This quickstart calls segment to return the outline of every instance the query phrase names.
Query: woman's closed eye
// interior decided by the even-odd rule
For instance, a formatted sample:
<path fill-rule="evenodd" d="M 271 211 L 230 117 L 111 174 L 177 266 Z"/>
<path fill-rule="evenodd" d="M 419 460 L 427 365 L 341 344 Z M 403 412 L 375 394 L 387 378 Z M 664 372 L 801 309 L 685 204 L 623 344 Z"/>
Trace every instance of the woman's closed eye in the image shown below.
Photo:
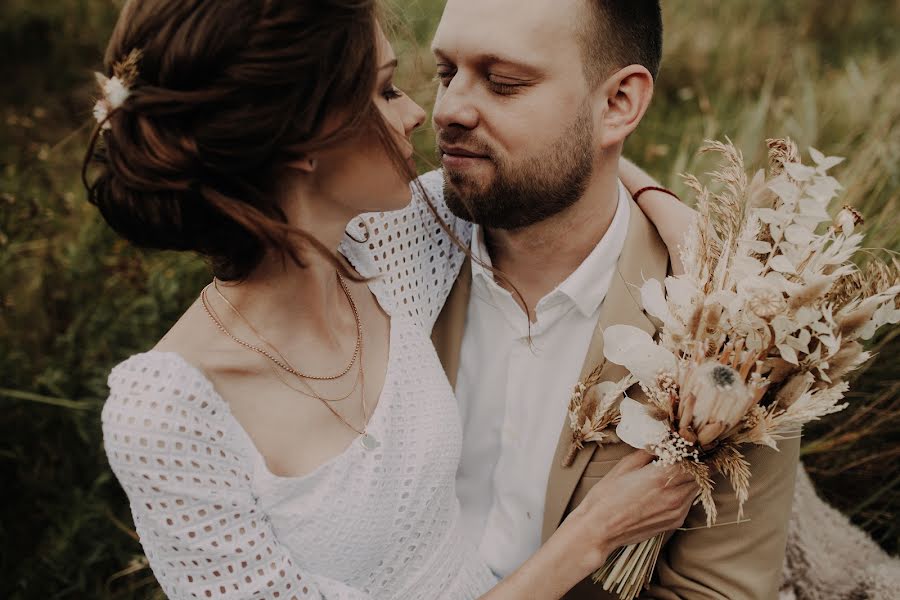
<path fill-rule="evenodd" d="M 434 79 L 442 84 L 442 85 L 447 86 L 455 73 L 455 71 L 449 67 L 444 65 L 438 65 L 438 69 L 435 75 Z"/>
<path fill-rule="evenodd" d="M 403 93 L 400 89 L 393 85 L 391 85 L 381 93 L 386 101 L 390 102 L 403 96 Z"/>

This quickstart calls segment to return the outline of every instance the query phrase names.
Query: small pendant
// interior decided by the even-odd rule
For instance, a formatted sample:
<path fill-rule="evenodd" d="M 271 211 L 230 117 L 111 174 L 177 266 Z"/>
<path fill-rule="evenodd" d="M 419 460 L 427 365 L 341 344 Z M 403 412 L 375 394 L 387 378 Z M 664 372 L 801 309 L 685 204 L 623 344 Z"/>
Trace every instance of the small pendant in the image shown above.
<path fill-rule="evenodd" d="M 370 451 L 379 448 L 380 444 L 375 437 L 368 433 L 364 433 L 360 438 L 360 442 L 364 449 Z"/>

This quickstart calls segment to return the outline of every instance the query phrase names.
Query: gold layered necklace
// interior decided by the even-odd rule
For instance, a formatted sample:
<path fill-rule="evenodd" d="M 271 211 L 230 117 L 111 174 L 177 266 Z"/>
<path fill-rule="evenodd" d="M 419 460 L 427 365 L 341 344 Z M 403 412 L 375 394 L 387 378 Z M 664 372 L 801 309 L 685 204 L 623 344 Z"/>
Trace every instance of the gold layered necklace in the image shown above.
<path fill-rule="evenodd" d="M 329 381 L 339 379 L 349 372 L 361 354 L 362 334 L 362 324 L 356 304 L 344 279 L 338 271 L 337 275 L 338 281 L 347 299 L 353 313 L 356 327 L 356 341 L 354 351 L 349 363 L 341 372 L 335 375 L 321 376 L 305 374 L 292 367 L 282 354 L 276 349 L 274 345 L 261 335 L 252 325 L 221 292 L 215 279 L 204 291 L 212 285 L 217 294 L 226 304 L 249 328 L 257 337 L 261 341 L 270 347 L 278 356 L 280 360 L 264 350 L 250 345 L 236 337 L 231 336 L 236 342 L 260 353 L 284 370 L 300 378 L 312 380 Z"/>
<path fill-rule="evenodd" d="M 280 369 L 298 378 L 310 391 L 309 393 L 294 387 L 285 381 L 277 371 L 273 371 L 279 379 L 289 387 L 300 393 L 310 397 L 331 402 L 337 402 L 349 398 L 356 390 L 362 379 L 364 371 L 360 356 L 362 349 L 362 325 L 355 302 L 344 280 L 338 272 L 338 279 L 354 315 L 357 337 L 353 355 L 349 364 L 340 374 L 333 376 L 311 376 L 301 372 L 293 366 L 281 352 L 256 329 L 219 289 L 217 279 L 212 282 L 213 289 L 219 297 L 238 318 L 250 329 L 259 340 L 269 347 L 280 360 L 276 359 L 262 349 L 254 346 L 249 346 L 233 336 L 234 340 L 264 356 Z M 320 393 L 306 380 L 333 381 L 339 379 L 348 373 L 359 357 L 360 365 L 352 388 L 345 395 L 334 398 L 326 398 Z"/>
<path fill-rule="evenodd" d="M 250 322 L 221 292 L 215 279 L 201 291 L 200 297 L 203 308 L 216 327 L 236 343 L 264 357 L 273 365 L 273 372 L 282 383 L 294 391 L 318 400 L 349 428 L 361 436 L 360 442 L 366 450 L 372 450 L 379 445 L 376 439 L 367 432 L 369 416 L 365 396 L 365 378 L 363 360 L 363 331 L 358 309 L 344 278 L 337 272 L 337 278 L 353 312 L 356 328 L 356 341 L 354 351 L 349 363 L 341 372 L 335 375 L 312 375 L 302 372 L 293 366 L 282 353 L 253 326 Z M 207 294 L 211 286 L 219 297 L 229 308 L 269 350 L 241 339 L 230 331 L 210 304 Z M 358 360 L 359 366 L 352 390 L 344 395 L 336 398 L 326 398 L 311 386 L 308 380 L 327 381 L 335 381 L 347 375 Z M 331 404 L 348 398 L 360 387 L 362 417 L 364 425 L 362 429 L 357 428 L 333 408 Z M 308 391 L 301 390 L 289 383 L 278 371 L 279 369 L 293 375 Z"/>

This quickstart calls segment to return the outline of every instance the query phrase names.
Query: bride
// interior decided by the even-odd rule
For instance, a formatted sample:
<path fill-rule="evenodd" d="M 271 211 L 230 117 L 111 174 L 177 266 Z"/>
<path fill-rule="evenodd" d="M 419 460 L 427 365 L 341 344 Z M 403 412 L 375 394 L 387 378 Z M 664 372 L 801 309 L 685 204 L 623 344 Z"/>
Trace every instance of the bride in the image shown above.
<path fill-rule="evenodd" d="M 115 231 L 139 246 L 196 252 L 207 258 L 216 277 L 153 350 L 124 360 L 109 375 L 110 394 L 103 411 L 104 442 L 111 466 L 129 498 L 135 524 L 154 574 L 170 598 L 429 598 L 556 598 L 601 565 L 612 549 L 680 526 L 697 491 L 689 479 L 649 463 L 649 455 L 637 452 L 619 463 L 540 550 L 513 575 L 498 583 L 461 532 L 454 482 L 462 435 L 457 406 L 428 334 L 464 256 L 463 246 L 437 247 L 432 228 L 444 208 L 434 209 L 421 182 L 409 185 L 415 176 L 410 137 L 426 114 L 391 82 L 397 61 L 379 26 L 374 0 L 140 0 L 126 4 L 108 46 L 102 96 L 94 110 L 99 124 L 84 164 L 90 199 Z M 367 241 L 367 229 L 391 232 L 386 246 Z M 357 224 L 347 228 L 362 213 L 399 210 Z M 371 277 L 384 265 L 391 277 Z M 430 263 L 437 253 L 451 258 Z"/>

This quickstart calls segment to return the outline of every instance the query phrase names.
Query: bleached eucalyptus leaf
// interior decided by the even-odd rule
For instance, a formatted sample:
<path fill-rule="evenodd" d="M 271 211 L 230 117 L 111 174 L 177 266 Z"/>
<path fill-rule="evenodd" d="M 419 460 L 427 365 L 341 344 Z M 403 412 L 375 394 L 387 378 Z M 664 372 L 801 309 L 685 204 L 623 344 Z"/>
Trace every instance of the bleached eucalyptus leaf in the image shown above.
<path fill-rule="evenodd" d="M 803 245 L 808 245 L 813 241 L 814 237 L 811 231 L 807 227 L 795 223 L 785 228 L 784 235 L 786 240 L 792 244 Z"/>
<path fill-rule="evenodd" d="M 860 331 L 859 335 L 860 339 L 865 340 L 871 339 L 879 328 L 886 324 L 895 324 L 900 322 L 900 310 L 894 308 L 892 302 L 888 304 L 884 304 L 877 309 L 872 318 Z"/>
<path fill-rule="evenodd" d="M 654 385 L 658 374 L 660 370 L 674 372 L 677 364 L 675 356 L 668 350 L 656 344 L 648 333 L 636 327 L 625 325 L 612 325 L 604 330 L 603 336 L 604 342 L 604 356 L 612 362 L 623 366 L 642 383 L 646 385 Z"/>
<path fill-rule="evenodd" d="M 664 323 L 669 323 L 674 320 L 667 304 L 665 295 L 662 284 L 658 279 L 650 279 L 645 282 L 641 289 L 641 303 L 648 314 L 655 317 Z"/>
<path fill-rule="evenodd" d="M 747 255 L 738 255 L 733 259 L 732 266 L 732 276 L 737 282 L 747 277 L 757 276 L 762 272 L 764 267 L 762 262 L 757 259 Z"/>
<path fill-rule="evenodd" d="M 783 273 L 795 273 L 796 271 L 794 266 L 787 257 L 783 255 L 775 256 L 769 263 L 769 266 L 775 271 Z"/>
<path fill-rule="evenodd" d="M 825 204 L 814 199 L 810 198 L 802 198 L 799 205 L 801 215 L 811 218 L 814 217 L 820 218 L 820 222 L 831 220 L 831 218 L 826 209 Z"/>
<path fill-rule="evenodd" d="M 783 224 L 791 219 L 791 215 L 768 208 L 760 208 L 755 211 L 755 216 L 764 223 L 770 224 Z"/>
<path fill-rule="evenodd" d="M 769 185 L 769 189 L 777 195 L 783 202 L 790 203 L 796 202 L 799 198 L 801 193 L 797 185 L 786 178 L 782 176 L 774 180 Z"/>
<path fill-rule="evenodd" d="M 839 164 L 843 163 L 846 159 L 843 157 L 829 156 L 831 157 L 826 157 L 825 161 L 820 165 L 819 164 L 819 169 L 824 172 L 830 169 Z"/>
<path fill-rule="evenodd" d="M 826 156 L 821 152 L 810 146 L 810 155 L 817 167 L 817 171 L 820 173 L 824 173 L 831 168 L 843 162 L 845 159 L 844 157 Z"/>
<path fill-rule="evenodd" d="M 785 170 L 792 179 L 799 182 L 806 182 L 812 179 L 816 174 L 815 169 L 814 168 L 797 163 L 785 163 Z"/>
<path fill-rule="evenodd" d="M 832 327 L 827 324 L 827 323 L 819 321 L 810 325 L 812 331 L 820 335 L 824 335 L 828 334 L 832 331 Z"/>
<path fill-rule="evenodd" d="M 830 355 L 835 353 L 840 350 L 841 342 L 838 338 L 832 335 L 822 335 L 817 338 L 828 350 Z"/>
<path fill-rule="evenodd" d="M 616 434 L 623 442 L 637 449 L 646 449 L 650 446 L 658 444 L 668 435 L 669 428 L 665 422 L 654 419 L 649 413 L 644 405 L 626 396 L 621 402 L 619 407 L 621 418 L 616 430 Z"/>
<path fill-rule="evenodd" d="M 778 344 L 777 347 L 783 360 L 795 365 L 799 365 L 799 361 L 798 356 L 795 350 L 790 345 L 786 344 Z"/>
<path fill-rule="evenodd" d="M 792 319 L 787 316 L 782 314 L 772 319 L 771 326 L 775 335 L 775 339 L 780 343 L 790 334 L 796 330 L 796 326 Z"/>
<path fill-rule="evenodd" d="M 742 246 L 748 252 L 759 254 L 769 254 L 772 250 L 772 246 L 769 242 L 757 240 L 752 240 L 743 243 Z"/>
<path fill-rule="evenodd" d="M 697 287 L 691 279 L 684 276 L 678 277 L 667 277 L 665 280 L 666 293 L 668 301 L 680 307 L 685 307 L 692 306 L 695 298 L 699 291 Z"/>
<path fill-rule="evenodd" d="M 826 203 L 836 196 L 842 187 L 837 180 L 831 177 L 817 177 L 805 192 L 810 196 L 822 202 Z"/>
<path fill-rule="evenodd" d="M 793 349 L 798 352 L 802 352 L 804 353 L 808 351 L 808 340 L 805 344 L 802 339 L 794 336 L 788 336 L 785 341 L 785 344 Z"/>
<path fill-rule="evenodd" d="M 810 156 L 816 165 L 820 165 L 826 158 L 824 154 L 816 149 L 810 146 L 809 150 Z"/>
<path fill-rule="evenodd" d="M 819 310 L 806 306 L 804 306 L 797 309 L 793 316 L 793 322 L 797 328 L 805 327 L 819 320 L 821 314 Z"/>
<path fill-rule="evenodd" d="M 819 225 L 819 224 L 828 220 L 819 215 L 796 214 L 793 220 L 795 225 L 802 226 L 812 233 Z"/>

